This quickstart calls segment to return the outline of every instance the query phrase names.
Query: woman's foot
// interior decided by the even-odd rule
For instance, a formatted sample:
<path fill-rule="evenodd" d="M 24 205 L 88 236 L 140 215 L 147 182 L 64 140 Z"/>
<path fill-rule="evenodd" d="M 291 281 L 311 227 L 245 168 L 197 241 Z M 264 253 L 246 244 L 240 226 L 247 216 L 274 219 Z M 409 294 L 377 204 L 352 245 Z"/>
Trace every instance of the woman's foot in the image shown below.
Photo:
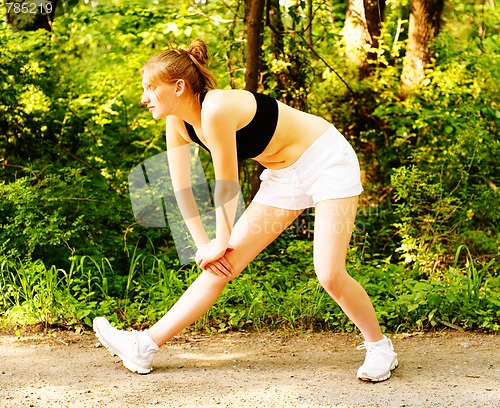
<path fill-rule="evenodd" d="M 123 365 L 131 371 L 140 374 L 149 374 L 152 370 L 152 362 L 156 353 L 160 349 L 151 339 L 146 331 L 124 331 L 113 327 L 105 317 L 96 317 L 93 322 L 93 326 L 96 336 L 104 347 L 113 355 L 117 355 L 123 360 Z"/>
<path fill-rule="evenodd" d="M 366 349 L 366 356 L 363 365 L 358 369 L 357 376 L 360 380 L 377 382 L 389 379 L 391 375 L 391 371 L 395 369 L 398 365 L 397 355 L 394 350 L 391 340 L 386 337 L 384 339 L 377 342 L 366 342 L 357 348 L 360 349 Z"/>

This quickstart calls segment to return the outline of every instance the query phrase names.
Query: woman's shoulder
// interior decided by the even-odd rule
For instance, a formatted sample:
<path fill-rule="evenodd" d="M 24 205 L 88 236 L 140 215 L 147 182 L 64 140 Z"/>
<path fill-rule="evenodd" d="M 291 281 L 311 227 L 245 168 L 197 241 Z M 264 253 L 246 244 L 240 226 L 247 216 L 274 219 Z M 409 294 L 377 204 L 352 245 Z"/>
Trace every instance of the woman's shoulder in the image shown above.
<path fill-rule="evenodd" d="M 202 117 L 207 118 L 216 118 L 232 121 L 240 122 L 242 118 L 247 116 L 249 111 L 255 110 L 255 98 L 251 92 L 243 90 L 218 90 L 220 89 L 208 91 L 203 102 Z"/>
<path fill-rule="evenodd" d="M 244 90 L 230 89 L 215 89 L 207 92 L 204 99 L 203 106 L 205 107 L 206 103 L 211 104 L 233 105 L 241 103 L 247 103 L 255 98 L 252 93 L 248 91 Z"/>
<path fill-rule="evenodd" d="M 233 129 L 236 131 L 251 122 L 255 115 L 258 107 L 256 98 L 253 93 L 245 90 L 210 90 L 207 94 L 203 103 L 201 116 L 203 127 L 213 125 L 223 127 L 228 130 Z"/>

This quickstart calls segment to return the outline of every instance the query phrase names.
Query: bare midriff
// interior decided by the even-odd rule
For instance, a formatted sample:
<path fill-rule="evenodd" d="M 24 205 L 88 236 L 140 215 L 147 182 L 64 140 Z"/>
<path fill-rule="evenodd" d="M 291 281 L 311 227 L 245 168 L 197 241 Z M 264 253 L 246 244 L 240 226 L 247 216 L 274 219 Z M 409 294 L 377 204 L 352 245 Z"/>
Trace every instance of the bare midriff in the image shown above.
<path fill-rule="evenodd" d="M 291 166 L 320 136 L 326 132 L 331 125 L 328 121 L 316 116 L 296 110 L 280 102 L 279 103 L 279 118 L 275 133 L 268 145 L 262 153 L 254 159 L 266 168 L 275 169 L 281 169 Z"/>

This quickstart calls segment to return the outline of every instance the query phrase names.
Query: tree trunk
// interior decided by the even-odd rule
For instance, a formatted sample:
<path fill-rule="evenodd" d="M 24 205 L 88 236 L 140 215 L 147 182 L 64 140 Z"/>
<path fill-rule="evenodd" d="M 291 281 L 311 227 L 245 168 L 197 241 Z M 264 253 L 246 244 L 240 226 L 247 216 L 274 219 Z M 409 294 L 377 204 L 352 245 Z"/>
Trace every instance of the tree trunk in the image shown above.
<path fill-rule="evenodd" d="M 346 46 L 345 52 L 348 61 L 358 69 L 363 65 L 366 54 L 365 47 L 368 42 L 368 33 L 366 25 L 366 20 L 364 11 L 363 0 L 349 0 L 347 5 L 346 16 L 343 32 Z"/>
<path fill-rule="evenodd" d="M 247 38 L 246 47 L 246 61 L 245 84 L 245 89 L 254 92 L 258 89 L 260 66 L 260 61 L 262 42 L 263 16 L 265 0 L 246 0 L 245 22 Z"/>
<path fill-rule="evenodd" d="M 369 75 L 371 67 L 375 65 L 377 55 L 370 50 L 378 47 L 378 42 L 377 38 L 380 34 L 380 26 L 383 18 L 385 7 L 385 0 L 349 0 L 347 6 L 345 23 L 343 32 L 346 44 L 346 56 L 353 66 L 357 68 L 362 78 Z"/>
<path fill-rule="evenodd" d="M 409 37 L 406 55 L 404 62 L 400 86 L 400 96 L 404 98 L 409 95 L 412 89 L 423 81 L 425 74 L 425 69 L 431 57 L 431 50 L 429 46 L 430 42 L 436 37 L 439 31 L 441 22 L 441 17 L 444 5 L 444 0 L 412 0 L 412 7 L 409 22 Z"/>
<path fill-rule="evenodd" d="M 258 91 L 261 63 L 262 38 L 264 9 L 265 0 L 246 0 L 245 19 L 247 43 L 246 44 L 246 61 L 245 84 L 245 89 L 252 92 Z M 240 172 L 246 180 L 248 184 L 248 195 L 245 200 L 248 204 L 259 189 L 260 183 L 259 176 L 263 168 L 258 162 L 251 162 L 247 164 L 241 164 L 246 166 L 246 171 L 240 168 Z"/>
<path fill-rule="evenodd" d="M 371 40 L 370 47 L 372 49 L 378 49 L 379 45 L 378 39 L 381 34 L 381 23 L 383 22 L 386 2 L 385 0 L 364 0 L 364 5 L 367 28 Z M 360 73 L 362 78 L 369 76 L 372 68 L 376 66 L 378 57 L 376 52 L 368 51 L 366 63 L 364 65 L 363 69 Z"/>

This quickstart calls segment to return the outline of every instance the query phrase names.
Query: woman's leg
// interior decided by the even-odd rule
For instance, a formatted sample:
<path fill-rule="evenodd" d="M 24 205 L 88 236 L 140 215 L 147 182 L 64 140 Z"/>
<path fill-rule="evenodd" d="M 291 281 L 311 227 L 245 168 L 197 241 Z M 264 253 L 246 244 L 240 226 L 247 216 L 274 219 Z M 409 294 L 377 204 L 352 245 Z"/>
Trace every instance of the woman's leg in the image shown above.
<path fill-rule="evenodd" d="M 382 334 L 373 306 L 367 294 L 360 284 L 348 275 L 345 267 L 347 251 L 353 228 L 357 209 L 358 197 L 328 200 L 317 203 L 316 208 L 314 247 L 314 260 L 316 272 L 319 280 L 324 288 L 340 306 L 347 315 L 359 329 L 365 338 L 364 344 L 358 348 L 366 349 L 366 354 L 364 362 L 357 372 L 357 377 L 366 381 L 383 381 L 391 377 L 391 371 L 398 366 L 398 360 L 391 341 Z"/>
<path fill-rule="evenodd" d="M 347 198 L 327 200 L 317 203 L 315 213 L 314 244 L 314 262 L 316 273 L 321 284 L 359 329 L 367 342 L 372 342 L 378 341 L 384 338 L 382 333 L 372 304 L 366 292 L 358 282 L 348 275 L 345 265 L 348 246 L 350 241 L 357 209 L 358 197 L 351 197 Z"/>
<path fill-rule="evenodd" d="M 148 332 L 151 338 L 159 347 L 185 328 L 193 323 L 207 311 L 218 297 L 228 282 L 238 276 L 248 264 L 288 226 L 294 221 L 301 211 L 279 209 L 258 203 L 252 202 L 234 226 L 231 236 L 230 244 L 234 249 L 226 253 L 226 258 L 233 267 L 234 271 L 230 278 L 220 278 L 205 270 L 179 299 L 166 315 L 150 328 Z"/>

